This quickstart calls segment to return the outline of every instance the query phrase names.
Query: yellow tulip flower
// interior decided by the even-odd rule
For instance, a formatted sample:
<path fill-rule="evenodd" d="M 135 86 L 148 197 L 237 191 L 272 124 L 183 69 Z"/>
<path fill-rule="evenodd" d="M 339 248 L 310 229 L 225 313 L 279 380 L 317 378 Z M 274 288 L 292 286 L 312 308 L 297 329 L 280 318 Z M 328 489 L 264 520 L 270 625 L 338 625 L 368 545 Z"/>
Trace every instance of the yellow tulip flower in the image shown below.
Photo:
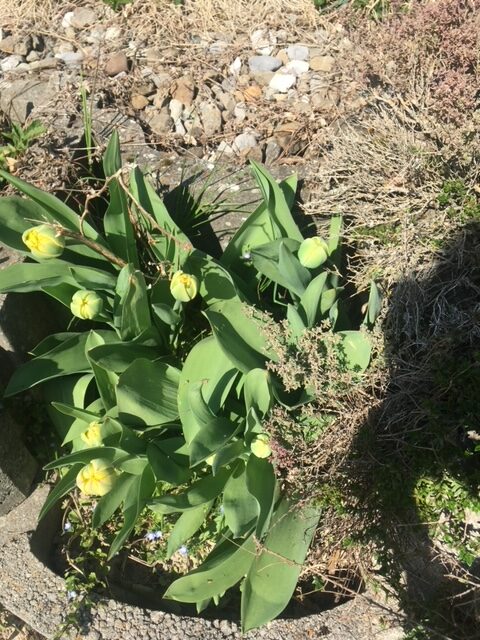
<path fill-rule="evenodd" d="M 312 237 L 304 240 L 301 244 L 298 250 L 298 258 L 303 267 L 312 269 L 317 268 L 327 260 L 328 256 L 328 245 L 321 237 Z"/>
<path fill-rule="evenodd" d="M 78 290 L 73 296 L 70 304 L 70 308 L 73 315 L 84 320 L 90 320 L 94 319 L 102 312 L 103 306 L 103 300 L 95 291 L 83 290 Z"/>
<path fill-rule="evenodd" d="M 58 258 L 62 255 L 65 245 L 65 241 L 63 237 L 58 235 L 54 228 L 47 225 L 38 225 L 26 230 L 22 235 L 22 240 L 35 258 L 44 259 Z"/>
<path fill-rule="evenodd" d="M 99 459 L 95 459 L 81 469 L 76 478 L 76 483 L 78 487 L 85 495 L 102 496 L 108 493 L 112 488 L 116 479 L 117 475 L 115 471 L 107 460 Z"/>
<path fill-rule="evenodd" d="M 90 422 L 88 427 L 80 436 L 83 442 L 84 442 L 90 447 L 102 446 L 101 427 L 101 423 L 94 421 Z"/>
<path fill-rule="evenodd" d="M 198 281 L 195 276 L 187 274 L 180 270 L 173 275 L 170 285 L 170 291 L 175 299 L 182 302 L 187 302 L 195 298 L 198 292 Z"/>
<path fill-rule="evenodd" d="M 255 437 L 251 444 L 250 448 L 252 452 L 256 457 L 261 458 L 267 458 L 273 453 L 269 444 L 270 439 L 267 434 L 263 433 Z"/>

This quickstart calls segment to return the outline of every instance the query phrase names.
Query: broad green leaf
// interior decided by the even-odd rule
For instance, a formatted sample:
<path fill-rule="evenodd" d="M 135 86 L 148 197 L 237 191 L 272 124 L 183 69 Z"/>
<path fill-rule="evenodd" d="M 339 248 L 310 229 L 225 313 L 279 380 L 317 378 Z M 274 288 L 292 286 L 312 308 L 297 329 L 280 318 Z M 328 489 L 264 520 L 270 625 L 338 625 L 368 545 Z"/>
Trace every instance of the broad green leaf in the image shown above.
<path fill-rule="evenodd" d="M 302 335 L 306 328 L 306 323 L 299 312 L 302 309 L 299 305 L 299 310 L 291 304 L 287 304 L 287 318 L 292 334 L 293 338 L 296 340 Z"/>
<path fill-rule="evenodd" d="M 223 490 L 226 483 L 232 471 L 223 467 L 215 476 L 209 475 L 194 483 L 183 493 L 166 495 L 156 498 L 148 505 L 155 513 L 165 514 L 186 511 L 198 507 L 211 501 L 218 497 Z"/>
<path fill-rule="evenodd" d="M 145 178 L 137 166 L 130 175 L 130 189 L 134 198 L 153 219 L 155 224 L 148 220 L 140 209 L 138 214 L 153 240 L 151 248 L 159 260 L 170 262 L 181 268 L 191 248 L 190 241 L 174 221 L 168 212 L 163 202 L 150 184 Z"/>
<path fill-rule="evenodd" d="M 0 169 L 0 177 L 6 180 L 13 186 L 23 193 L 43 209 L 46 217 L 50 221 L 56 221 L 65 228 L 76 232 L 80 232 L 80 216 L 63 202 L 51 194 L 43 191 L 12 175 Z M 95 229 L 85 220 L 82 227 L 84 236 L 104 245 L 104 241 Z"/>
<path fill-rule="evenodd" d="M 220 347 L 225 354 L 238 369 L 244 373 L 256 368 L 264 368 L 267 357 L 265 337 L 262 333 L 262 326 L 259 320 L 252 316 L 248 317 L 246 307 L 240 303 L 231 301 L 220 303 L 204 312 L 211 325 L 213 333 Z"/>
<path fill-rule="evenodd" d="M 302 266 L 298 259 L 288 248 L 284 242 L 281 242 L 279 249 L 279 260 L 278 267 L 281 274 L 288 284 L 289 291 L 294 293 L 301 298 L 311 280 L 311 275 L 308 269 Z"/>
<path fill-rule="evenodd" d="M 157 446 L 157 444 L 151 443 L 147 447 L 147 455 L 151 466 L 157 480 L 169 483 L 176 486 L 184 484 L 191 478 L 191 469 L 178 463 L 179 457 L 175 458 L 176 457 L 167 451 L 162 450 L 161 446 Z"/>
<path fill-rule="evenodd" d="M 248 571 L 255 557 L 255 543 L 251 535 L 246 541 L 227 540 L 218 545 L 206 559 L 199 568 L 176 580 L 168 589 L 164 597 L 187 603 L 196 603 L 223 593 L 238 582 Z"/>
<path fill-rule="evenodd" d="M 245 462 L 241 459 L 237 464 L 224 489 L 223 498 L 224 515 L 226 524 L 236 538 L 244 535 L 252 529 L 259 514 L 259 506 L 257 500 L 248 489 L 247 482 L 247 476 Z"/>
<path fill-rule="evenodd" d="M 264 417 L 270 411 L 273 401 L 273 396 L 270 381 L 270 375 L 268 371 L 264 369 L 257 368 L 251 370 L 246 374 L 244 388 L 245 403 L 247 412 L 253 407 L 259 416 Z"/>
<path fill-rule="evenodd" d="M 382 298 L 380 290 L 376 283 L 372 280 L 371 282 L 368 303 L 367 304 L 367 312 L 363 324 L 369 325 L 371 327 L 374 325 L 377 319 L 380 314 L 382 306 Z"/>
<path fill-rule="evenodd" d="M 300 315 L 304 315 L 308 328 L 314 327 L 320 314 L 320 302 L 322 294 L 325 288 L 328 275 L 330 274 L 326 271 L 313 278 L 302 295 L 300 299 L 299 311 Z"/>
<path fill-rule="evenodd" d="M 346 359 L 348 368 L 353 370 L 362 372 L 366 370 L 370 361 L 371 355 L 371 345 L 370 341 L 365 333 L 358 331 L 343 331 L 338 333 L 342 336 L 341 347 Z"/>
<path fill-rule="evenodd" d="M 210 336 L 198 342 L 188 354 L 181 372 L 178 391 L 178 408 L 185 439 L 189 444 L 198 431 L 198 423 L 191 409 L 189 399 L 190 389 L 197 383 L 201 383 L 202 395 L 213 415 L 219 413 L 236 378 L 237 372 L 232 363 L 213 336 Z"/>
<path fill-rule="evenodd" d="M 42 287 L 42 291 L 53 298 L 58 301 L 65 306 L 70 309 L 70 304 L 72 300 L 73 295 L 78 291 L 78 286 L 70 284 L 63 283 L 53 286 L 46 286 Z"/>
<path fill-rule="evenodd" d="M 195 436 L 191 442 L 189 447 L 190 451 L 190 462 L 192 468 L 213 454 L 229 442 L 238 430 L 239 426 L 225 418 L 213 416 L 201 429 Z"/>
<path fill-rule="evenodd" d="M 252 160 L 251 163 L 252 172 L 262 193 L 270 215 L 274 218 L 282 233 L 282 236 L 298 240 L 303 242 L 303 237 L 292 217 L 289 204 L 288 204 L 283 191 L 270 173 L 258 163 Z"/>
<path fill-rule="evenodd" d="M 292 174 L 279 183 L 279 187 L 283 193 L 286 203 L 290 211 L 295 203 L 295 198 L 298 182 L 298 178 L 296 174 Z"/>
<path fill-rule="evenodd" d="M 155 489 L 155 479 L 152 471 L 150 467 L 146 466 L 142 474 L 134 476 L 135 480 L 131 484 L 124 500 L 123 512 L 124 518 L 124 523 L 114 540 L 110 548 L 108 559 L 110 559 L 119 551 L 126 541 L 131 533 L 140 514 L 145 507 L 147 500 L 150 499 Z"/>
<path fill-rule="evenodd" d="M 209 502 L 196 508 L 181 514 L 169 536 L 167 548 L 167 560 L 177 551 L 179 547 L 196 533 L 204 523 L 207 516 L 211 509 L 213 502 Z"/>
<path fill-rule="evenodd" d="M 35 225 L 36 221 L 43 223 L 47 221 L 44 210 L 41 206 L 30 200 L 16 196 L 11 197 L 2 197 L 0 211 L 0 242 L 18 252 L 25 254 L 31 254 L 22 240 L 22 236 L 23 232 Z"/>
<path fill-rule="evenodd" d="M 151 321 L 148 297 L 145 280 L 143 274 L 134 268 L 131 264 L 127 264 L 121 271 L 118 277 L 114 306 L 114 320 L 115 326 L 119 331 L 123 341 L 132 340 L 151 327 Z"/>
<path fill-rule="evenodd" d="M 70 266 L 69 269 L 75 283 L 81 288 L 98 290 L 98 289 L 107 291 L 113 293 L 116 285 L 116 277 L 113 275 L 103 270 L 82 266 Z"/>
<path fill-rule="evenodd" d="M 117 404 L 116 393 L 116 387 L 118 383 L 118 375 L 111 371 L 105 369 L 98 365 L 91 359 L 89 354 L 90 350 L 102 345 L 105 345 L 106 341 L 103 335 L 94 331 L 90 331 L 88 335 L 85 347 L 85 351 L 89 362 L 95 377 L 97 388 L 103 403 L 106 410 L 109 410 Z M 111 342 L 111 336 L 109 336 L 110 340 Z"/>
<path fill-rule="evenodd" d="M 94 378 L 92 373 L 84 375 L 70 375 L 59 378 L 55 378 L 42 384 L 42 398 L 45 403 L 49 417 L 60 437 L 64 438 L 76 421 L 70 417 L 59 413 L 50 403 L 54 401 L 63 403 L 71 406 L 84 407 L 86 402 L 87 392 Z"/>
<path fill-rule="evenodd" d="M 324 315 L 329 312 L 329 311 L 333 306 L 338 298 L 338 295 L 342 288 L 334 288 L 330 289 L 324 289 L 321 296 L 320 303 L 320 314 Z"/>
<path fill-rule="evenodd" d="M 339 283 L 339 275 L 341 268 L 342 257 L 341 244 L 341 240 L 343 229 L 343 218 L 340 216 L 334 216 L 331 218 L 328 242 L 329 258 L 330 262 L 336 267 L 336 271 L 331 275 L 331 284 L 333 287 L 337 287 Z"/>
<path fill-rule="evenodd" d="M 88 353 L 89 359 L 95 364 L 107 370 L 120 374 L 124 372 L 134 361 L 140 358 L 154 360 L 158 359 L 161 355 L 158 350 L 152 347 L 130 342 L 115 342 L 91 348 Z"/>
<path fill-rule="evenodd" d="M 77 450 L 75 443 L 84 431 L 88 428 L 88 424 L 93 421 L 102 422 L 103 418 L 99 416 L 105 411 L 102 399 L 98 398 L 88 406 L 86 411 L 75 409 L 75 414 L 73 411 L 73 406 L 62 403 L 53 402 L 52 404 L 57 411 L 60 411 L 65 414 L 71 414 L 75 416 L 75 419 L 71 422 L 62 442 L 62 446 L 70 442 L 74 442 L 74 449 Z M 60 404 L 62 408 L 58 408 Z M 96 416 L 94 417 L 87 417 L 89 416 Z"/>
<path fill-rule="evenodd" d="M 261 459 L 254 455 L 250 455 L 246 467 L 246 485 L 251 495 L 254 496 L 258 504 L 259 513 L 256 525 L 255 536 L 261 541 L 269 526 L 275 502 L 277 489 L 277 483 L 273 466 L 267 459 Z"/>
<path fill-rule="evenodd" d="M 178 415 L 177 397 L 180 375 L 180 371 L 174 367 L 162 362 L 152 362 L 143 358 L 136 360 L 120 375 L 116 392 L 119 411 L 119 419 L 128 425 L 140 427 L 157 425 L 165 423 L 174 422 Z"/>
<path fill-rule="evenodd" d="M 62 344 L 71 338 L 82 335 L 80 332 L 59 332 L 61 333 L 52 334 L 48 336 L 37 344 L 34 349 L 29 352 L 32 356 L 41 356 L 52 350 L 54 348 Z"/>
<path fill-rule="evenodd" d="M 68 265 L 62 261 L 52 260 L 50 262 L 40 263 L 19 263 L 8 266 L 0 271 L 0 293 L 17 292 L 25 292 L 38 291 L 47 286 L 53 286 L 65 283 L 75 286 L 76 282 L 71 276 Z"/>
<path fill-rule="evenodd" d="M 90 366 L 85 354 L 85 347 L 88 336 L 88 333 L 76 335 L 55 347 L 50 351 L 39 357 L 33 359 L 21 366 L 15 371 L 6 388 L 5 396 L 11 396 L 51 379 L 76 373 L 86 373 L 90 371 Z"/>
<path fill-rule="evenodd" d="M 83 465 L 81 464 L 76 464 L 70 468 L 66 474 L 59 481 L 49 494 L 39 513 L 38 519 L 41 520 L 57 501 L 72 490 L 76 484 L 76 478 Z"/>
<path fill-rule="evenodd" d="M 115 129 L 110 139 L 103 158 L 103 165 L 106 178 L 110 178 L 108 187 L 109 191 L 109 204 L 103 220 L 106 237 L 113 252 L 127 262 L 138 268 L 138 260 L 134 230 L 129 215 L 129 205 L 126 193 L 117 179 L 112 177 L 122 166 L 118 133 Z"/>
<path fill-rule="evenodd" d="M 197 277 L 199 284 L 199 292 L 207 306 L 210 306 L 221 301 L 231 300 L 240 301 L 239 292 L 228 270 L 224 268 L 221 264 L 206 254 L 196 249 L 189 255 L 183 269 L 188 273 Z"/>
<path fill-rule="evenodd" d="M 97 447 L 93 447 L 72 453 L 53 461 L 44 466 L 45 471 L 58 468 L 81 462 L 84 466 L 94 459 L 103 459 L 107 460 L 113 464 L 122 459 L 128 457 L 128 453 L 120 449 L 112 447 L 106 447 L 101 446 Z"/>
<path fill-rule="evenodd" d="M 212 466 L 212 471 L 214 476 L 220 468 L 238 459 L 247 452 L 244 442 L 240 439 L 230 442 L 219 450 L 216 454 Z"/>
<path fill-rule="evenodd" d="M 101 420 L 100 414 L 81 409 L 59 402 L 53 402 L 52 406 L 60 412 L 68 416 L 70 416 L 88 423 Z"/>
<path fill-rule="evenodd" d="M 138 476 L 142 474 L 149 463 L 146 456 L 140 456 L 132 455 L 123 459 L 116 464 L 116 468 L 123 472 Z"/>
<path fill-rule="evenodd" d="M 92 515 L 92 528 L 99 528 L 109 520 L 124 501 L 128 493 L 137 481 L 136 477 L 123 472 L 122 474 L 116 481 L 110 491 L 99 499 Z"/>
<path fill-rule="evenodd" d="M 266 538 L 263 550 L 255 557 L 243 586 L 241 608 L 242 628 L 243 632 L 259 627 L 275 618 L 284 610 L 292 596 L 319 519 L 319 510 L 307 507 L 303 509 L 293 507 L 285 498 L 277 511 L 275 519 Z"/>

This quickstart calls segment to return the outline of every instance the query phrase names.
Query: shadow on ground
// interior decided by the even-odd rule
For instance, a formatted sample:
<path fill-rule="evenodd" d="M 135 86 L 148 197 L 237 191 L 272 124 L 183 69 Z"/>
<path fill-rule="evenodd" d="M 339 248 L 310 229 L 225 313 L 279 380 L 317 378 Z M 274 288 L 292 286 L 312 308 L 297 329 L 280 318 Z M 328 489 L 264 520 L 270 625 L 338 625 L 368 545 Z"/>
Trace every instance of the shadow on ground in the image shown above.
<path fill-rule="evenodd" d="M 360 538 L 366 541 L 375 540 L 380 549 L 379 570 L 395 589 L 407 618 L 405 624 L 406 638 L 419 639 L 450 638 L 454 640 L 478 638 L 480 618 L 480 571 L 478 553 L 480 530 L 480 451 L 474 452 L 479 432 L 480 382 L 480 222 L 470 222 L 454 237 L 446 239 L 432 268 L 424 275 L 407 277 L 397 284 L 390 301 L 384 336 L 389 377 L 383 403 L 373 411 L 353 444 L 346 471 L 352 480 L 366 527 Z"/>

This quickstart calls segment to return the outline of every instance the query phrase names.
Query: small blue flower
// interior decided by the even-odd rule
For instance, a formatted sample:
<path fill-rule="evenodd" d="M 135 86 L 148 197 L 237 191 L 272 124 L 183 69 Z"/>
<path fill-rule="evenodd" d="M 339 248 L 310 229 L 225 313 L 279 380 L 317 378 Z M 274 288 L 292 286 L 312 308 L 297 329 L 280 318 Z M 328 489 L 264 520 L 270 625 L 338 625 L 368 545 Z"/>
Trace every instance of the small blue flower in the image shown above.
<path fill-rule="evenodd" d="M 153 533 L 155 541 L 163 538 L 163 532 L 160 530 L 158 530 Z"/>
<path fill-rule="evenodd" d="M 67 591 L 67 598 L 69 601 L 74 600 L 77 596 L 77 592 L 73 590 L 69 591 Z"/>
<path fill-rule="evenodd" d="M 243 253 L 242 258 L 243 260 L 247 260 L 246 261 L 251 259 L 251 253 L 247 251 Z"/>
<path fill-rule="evenodd" d="M 188 548 L 184 545 L 183 545 L 178 549 L 178 553 L 183 556 L 186 557 L 188 554 Z"/>
<path fill-rule="evenodd" d="M 64 525 L 64 531 L 66 532 L 70 532 L 72 530 L 73 526 L 71 522 L 67 521 Z"/>
<path fill-rule="evenodd" d="M 224 504 L 220 505 L 219 509 L 219 513 L 222 515 L 224 515 L 224 505 L 222 505 Z"/>
<path fill-rule="evenodd" d="M 148 532 L 144 537 L 144 539 L 150 542 L 154 541 L 156 538 L 155 533 L 151 532 Z"/>

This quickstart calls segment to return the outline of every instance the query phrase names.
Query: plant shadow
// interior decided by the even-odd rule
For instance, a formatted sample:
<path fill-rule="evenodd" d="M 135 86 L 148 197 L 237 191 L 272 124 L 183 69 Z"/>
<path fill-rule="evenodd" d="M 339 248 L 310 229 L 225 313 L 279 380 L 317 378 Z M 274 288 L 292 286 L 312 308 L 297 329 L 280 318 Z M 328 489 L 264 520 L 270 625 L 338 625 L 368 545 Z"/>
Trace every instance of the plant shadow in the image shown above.
<path fill-rule="evenodd" d="M 391 296 L 384 324 L 384 350 L 388 372 L 381 403 L 372 410 L 353 443 L 345 470 L 354 485 L 353 493 L 364 524 L 357 541 L 361 544 L 374 540 L 378 553 L 378 570 L 394 590 L 405 616 L 404 627 L 408 638 L 450 638 L 454 640 L 477 638 L 480 619 L 480 565 L 478 555 L 480 532 L 479 482 L 480 478 L 480 432 L 478 416 L 480 385 L 480 222 L 473 221 L 445 241 L 433 266 L 398 282 Z"/>

